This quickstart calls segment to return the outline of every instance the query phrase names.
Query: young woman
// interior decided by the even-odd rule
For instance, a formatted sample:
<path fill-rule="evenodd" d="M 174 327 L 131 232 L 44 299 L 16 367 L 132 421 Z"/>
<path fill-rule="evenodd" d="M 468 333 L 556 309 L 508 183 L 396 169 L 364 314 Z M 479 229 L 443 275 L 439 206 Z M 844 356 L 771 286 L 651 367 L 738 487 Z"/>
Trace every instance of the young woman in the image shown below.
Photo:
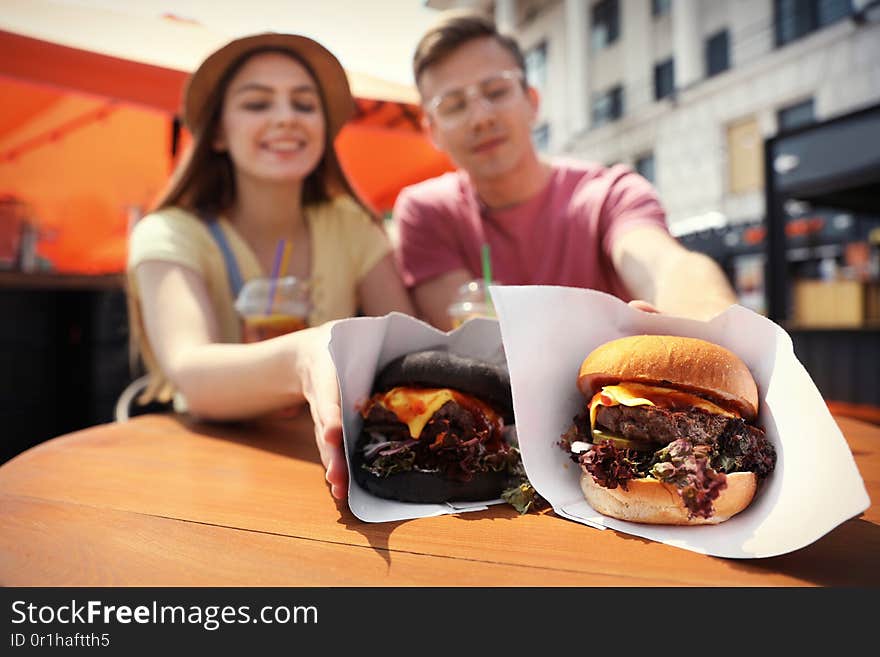
<path fill-rule="evenodd" d="M 355 108 L 343 68 L 331 53 L 312 40 L 298 35 L 262 34 L 235 40 L 209 56 L 188 81 L 184 101 L 184 120 L 194 139 L 155 210 L 137 223 L 130 238 L 128 270 L 131 321 L 151 380 L 141 400 L 174 401 L 175 408 L 211 420 L 251 418 L 308 402 L 315 422 L 317 441 L 335 497 L 342 497 L 346 488 L 346 468 L 341 449 L 341 420 L 335 374 L 327 349 L 330 321 L 356 314 L 379 315 L 395 310 L 412 314 L 412 306 L 394 265 L 390 244 L 383 230 L 358 201 L 338 163 L 332 142 Z M 287 274 L 310 281 L 312 309 L 306 329 L 261 342 L 241 345 L 240 322 L 233 305 L 239 284 L 270 273 L 280 239 L 291 245 Z"/>

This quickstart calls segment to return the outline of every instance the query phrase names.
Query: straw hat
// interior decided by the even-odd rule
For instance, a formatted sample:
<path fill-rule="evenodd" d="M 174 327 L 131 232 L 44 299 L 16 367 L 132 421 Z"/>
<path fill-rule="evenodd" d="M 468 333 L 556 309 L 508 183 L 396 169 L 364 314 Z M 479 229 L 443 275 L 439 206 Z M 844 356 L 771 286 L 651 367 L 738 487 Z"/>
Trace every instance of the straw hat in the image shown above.
<path fill-rule="evenodd" d="M 290 51 L 304 62 L 314 75 L 323 97 L 328 129 L 331 139 L 335 137 L 347 120 L 354 115 L 355 105 L 344 69 L 333 54 L 314 40 L 299 35 L 275 33 L 263 33 L 234 40 L 208 56 L 188 80 L 184 91 L 183 120 L 191 132 L 195 133 L 204 126 L 209 117 L 205 113 L 207 101 L 228 70 L 244 56 L 251 52 L 265 48 L 276 48 Z"/>

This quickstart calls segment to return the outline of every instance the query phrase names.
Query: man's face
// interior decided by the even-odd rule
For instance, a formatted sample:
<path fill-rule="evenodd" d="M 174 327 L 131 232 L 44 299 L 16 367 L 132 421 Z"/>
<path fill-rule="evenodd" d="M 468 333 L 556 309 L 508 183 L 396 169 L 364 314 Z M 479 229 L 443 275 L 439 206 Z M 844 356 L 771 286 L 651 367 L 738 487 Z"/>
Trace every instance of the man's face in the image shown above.
<path fill-rule="evenodd" d="M 485 37 L 468 42 L 441 61 L 425 70 L 419 81 L 419 89 L 425 107 L 429 133 L 437 146 L 447 152 L 456 164 L 476 179 L 496 179 L 510 172 L 526 157 L 535 154 L 531 139 L 531 125 L 537 114 L 538 103 L 537 94 L 531 89 L 523 90 L 521 74 L 513 55 L 493 38 Z"/>

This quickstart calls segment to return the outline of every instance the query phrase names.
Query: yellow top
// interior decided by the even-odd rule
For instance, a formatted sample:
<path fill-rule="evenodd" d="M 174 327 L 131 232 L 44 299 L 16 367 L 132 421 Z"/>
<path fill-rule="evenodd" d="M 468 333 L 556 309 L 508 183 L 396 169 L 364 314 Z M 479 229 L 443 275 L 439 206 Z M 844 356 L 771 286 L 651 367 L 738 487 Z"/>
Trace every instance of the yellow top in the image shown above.
<path fill-rule="evenodd" d="M 235 309 L 223 255 L 204 221 L 189 211 L 172 207 L 147 215 L 136 224 L 130 236 L 127 270 L 129 305 L 133 335 L 150 377 L 150 384 L 141 399 L 142 403 L 151 400 L 170 401 L 175 394 L 174 387 L 161 370 L 143 327 L 139 290 L 134 270 L 141 262 L 152 261 L 174 262 L 194 270 L 202 276 L 217 317 L 221 343 L 241 342 L 241 325 Z M 358 309 L 357 284 L 392 249 L 387 235 L 356 202 L 346 195 L 329 202 L 307 207 L 305 214 L 311 241 L 311 300 L 313 305 L 308 324 L 315 326 L 330 320 L 353 316 Z M 266 275 L 252 250 L 230 222 L 221 216 L 219 222 L 237 262 L 243 282 Z"/>

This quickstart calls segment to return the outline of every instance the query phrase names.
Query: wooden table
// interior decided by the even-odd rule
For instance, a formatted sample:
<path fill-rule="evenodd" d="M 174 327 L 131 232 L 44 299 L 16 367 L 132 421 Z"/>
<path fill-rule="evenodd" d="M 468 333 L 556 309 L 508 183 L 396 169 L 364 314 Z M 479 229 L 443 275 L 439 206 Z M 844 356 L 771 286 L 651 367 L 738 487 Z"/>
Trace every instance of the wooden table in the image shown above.
<path fill-rule="evenodd" d="M 601 531 L 559 518 L 550 510 L 521 516 L 505 504 L 486 511 L 384 524 L 363 524 L 330 496 L 312 436 L 311 421 L 305 415 L 293 420 L 226 426 L 202 424 L 171 416 L 141 416 L 127 423 L 97 426 L 40 444 L 0 467 L 0 585 L 88 585 L 473 586 L 678 586 L 798 586 L 802 585 L 875 586 L 880 584 L 880 509 L 875 505 L 806 548 L 783 556 L 758 560 L 728 560 L 709 557 L 609 530 Z M 880 498 L 880 427 L 850 419 L 838 418 L 873 500 Z"/>

